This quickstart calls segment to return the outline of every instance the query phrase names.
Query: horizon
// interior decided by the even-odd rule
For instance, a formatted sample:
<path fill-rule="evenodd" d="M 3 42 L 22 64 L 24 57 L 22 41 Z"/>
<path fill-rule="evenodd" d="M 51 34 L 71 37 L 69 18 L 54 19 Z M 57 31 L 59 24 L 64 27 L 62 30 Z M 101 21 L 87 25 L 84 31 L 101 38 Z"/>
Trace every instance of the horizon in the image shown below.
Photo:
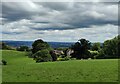
<path fill-rule="evenodd" d="M 5 41 L 14 41 L 19 42 L 17 41 L 21 42 L 19 41 L 24 42 L 34 42 L 35 40 L 34 41 L 30 40 L 26 41 L 28 40 L 0 40 L 0 42 Z M 56 42 L 61 43 L 75 43 L 79 41 L 74 42 L 70 42 L 64 41 L 66 42 L 60 41 L 44 41 L 47 42 L 54 42 L 58 43 Z M 93 43 L 98 43 L 96 42 L 90 42 Z M 101 43 L 105 43 L 103 42 L 98 42 Z"/>

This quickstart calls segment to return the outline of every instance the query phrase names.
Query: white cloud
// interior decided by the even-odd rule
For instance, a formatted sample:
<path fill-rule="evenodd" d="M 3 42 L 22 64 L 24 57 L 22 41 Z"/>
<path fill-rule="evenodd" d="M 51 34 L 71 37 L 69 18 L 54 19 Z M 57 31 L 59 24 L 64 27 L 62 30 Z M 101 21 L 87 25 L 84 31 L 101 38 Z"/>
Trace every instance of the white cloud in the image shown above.
<path fill-rule="evenodd" d="M 14 33 L 12 34 L 17 33 L 24 33 L 28 31 L 29 31 L 29 29 L 28 25 L 31 25 L 30 21 L 25 19 L 15 22 L 9 23 L 2 25 L 3 30 L 2 28 L 3 35 L 4 33 L 8 34 L 6 33 L 10 34 Z"/>
<path fill-rule="evenodd" d="M 73 29 L 69 30 L 54 30 L 48 31 L 50 30 L 40 31 L 34 31 L 36 30 L 30 31 L 25 32 L 27 33 L 13 35 L 9 35 L 9 38 L 8 35 L 4 34 L 3 33 L 3 38 L 6 39 L 21 40 L 34 40 L 40 38 L 41 38 L 46 41 L 59 41 L 74 42 L 72 41 L 76 42 L 78 39 L 83 38 L 90 40 L 92 42 L 102 42 L 108 39 L 110 39 L 117 35 L 118 33 L 118 27 L 113 25 L 107 24 L 109 25 L 99 26 L 92 26 L 91 28 L 77 29 L 71 30 Z"/>
<path fill-rule="evenodd" d="M 76 41 L 81 38 L 85 38 L 93 42 L 94 41 L 99 41 L 103 42 L 105 40 L 112 38 L 117 35 L 118 31 L 117 25 L 118 17 L 118 9 L 117 4 L 109 3 L 111 4 L 105 3 L 78 3 L 74 2 L 68 3 L 48 3 L 39 3 L 28 1 L 30 2 L 19 2 L 21 3 L 15 2 L 13 6 L 13 2 L 8 2 L 3 3 L 3 16 L 2 18 L 4 23 L 2 31 L 3 36 L 3 40 L 32 40 L 36 39 L 41 38 L 47 41 Z"/>

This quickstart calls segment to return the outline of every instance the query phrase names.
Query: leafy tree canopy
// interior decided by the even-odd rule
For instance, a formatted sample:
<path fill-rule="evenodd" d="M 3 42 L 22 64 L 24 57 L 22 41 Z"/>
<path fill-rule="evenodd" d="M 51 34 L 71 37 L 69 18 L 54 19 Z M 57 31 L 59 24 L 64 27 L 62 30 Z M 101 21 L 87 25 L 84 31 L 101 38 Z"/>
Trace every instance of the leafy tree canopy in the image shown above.
<path fill-rule="evenodd" d="M 52 59 L 51 55 L 50 55 L 48 50 L 46 49 L 42 49 L 44 50 L 41 50 L 37 52 L 33 55 L 35 60 L 37 61 L 35 62 L 43 62 L 52 61 Z"/>
<path fill-rule="evenodd" d="M 99 50 L 101 46 L 99 42 L 97 42 L 93 44 L 91 48 L 94 52 L 95 50 L 98 51 Z"/>
<path fill-rule="evenodd" d="M 73 52 L 72 57 L 74 57 L 78 59 L 84 58 L 85 59 L 89 57 L 90 56 L 90 52 L 87 50 L 90 49 L 91 44 L 88 40 L 84 39 L 79 39 L 81 40 L 77 40 L 79 41 L 75 43 L 72 47 L 73 51 L 74 49 L 74 54 Z"/>
<path fill-rule="evenodd" d="M 51 48 L 48 43 L 43 41 L 44 40 L 39 39 L 35 41 L 32 45 L 32 52 L 33 54 L 40 50 L 46 49 L 50 50 L 48 49 L 52 49 Z"/>

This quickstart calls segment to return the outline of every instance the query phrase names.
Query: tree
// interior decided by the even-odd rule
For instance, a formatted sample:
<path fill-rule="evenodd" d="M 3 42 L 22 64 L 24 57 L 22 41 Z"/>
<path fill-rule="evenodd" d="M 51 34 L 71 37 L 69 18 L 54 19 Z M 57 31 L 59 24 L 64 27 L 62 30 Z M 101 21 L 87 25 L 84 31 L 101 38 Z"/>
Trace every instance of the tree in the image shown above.
<path fill-rule="evenodd" d="M 118 47 L 117 48 L 117 54 L 119 59 L 120 57 L 120 35 L 118 35 L 118 39 L 117 43 Z"/>
<path fill-rule="evenodd" d="M 119 50 L 118 52 L 120 44 L 120 36 L 118 34 L 118 36 L 110 40 L 106 40 L 103 45 L 103 49 L 105 56 L 105 58 L 118 58 L 119 54 Z"/>
<path fill-rule="evenodd" d="M 52 61 L 56 61 L 58 57 L 54 51 L 50 51 L 50 54 L 52 58 Z"/>
<path fill-rule="evenodd" d="M 91 53 L 87 50 L 90 49 L 91 44 L 88 40 L 84 39 L 79 39 L 81 40 L 77 40 L 79 41 L 75 43 L 72 47 L 73 51 L 74 49 L 74 54 L 73 52 L 72 57 L 74 57 L 78 59 L 85 58 L 83 59 L 89 58 L 90 54 Z"/>
<path fill-rule="evenodd" d="M 91 48 L 93 51 L 98 51 L 99 50 L 101 46 L 99 42 L 95 43 L 94 43 Z"/>
<path fill-rule="evenodd" d="M 48 43 L 43 41 L 44 40 L 39 39 L 35 41 L 32 45 L 32 52 L 33 54 L 40 50 L 46 49 L 50 49 L 50 47 Z"/>
<path fill-rule="evenodd" d="M 7 49 L 7 47 L 6 43 L 2 42 L 2 49 Z"/>
<path fill-rule="evenodd" d="M 35 60 L 37 61 L 35 62 L 45 62 L 52 61 L 52 59 L 51 55 L 50 55 L 48 50 L 46 49 L 42 49 L 44 50 L 41 50 L 37 52 L 33 55 Z"/>

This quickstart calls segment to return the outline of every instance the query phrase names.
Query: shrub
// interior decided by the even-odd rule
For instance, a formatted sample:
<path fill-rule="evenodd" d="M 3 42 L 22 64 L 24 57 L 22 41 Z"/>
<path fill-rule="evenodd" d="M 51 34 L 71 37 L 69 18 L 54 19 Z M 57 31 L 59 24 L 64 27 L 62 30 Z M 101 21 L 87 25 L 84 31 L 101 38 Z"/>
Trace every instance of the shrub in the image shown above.
<path fill-rule="evenodd" d="M 71 60 L 76 60 L 76 58 L 71 58 Z"/>
<path fill-rule="evenodd" d="M 30 57 L 28 58 L 33 58 L 33 55 L 31 51 L 30 51 L 26 53 L 26 56 Z"/>
<path fill-rule="evenodd" d="M 42 50 L 41 50 L 35 53 L 33 56 L 37 63 L 38 62 L 45 62 L 52 61 L 52 59 L 51 55 L 50 55 L 48 50 L 46 49 Z"/>
<path fill-rule="evenodd" d="M 66 58 L 58 58 L 58 61 L 67 61 L 71 59 L 68 57 L 64 57 Z"/>
<path fill-rule="evenodd" d="M 2 64 L 5 65 L 7 65 L 7 62 L 4 60 L 2 60 Z"/>
<path fill-rule="evenodd" d="M 59 56 L 59 57 L 63 58 L 68 57 L 63 54 Z"/>
<path fill-rule="evenodd" d="M 105 57 L 105 55 L 103 49 L 100 49 L 99 53 L 100 54 L 96 55 L 96 59 L 104 59 Z"/>
<path fill-rule="evenodd" d="M 98 51 L 90 51 L 92 60 L 94 57 L 94 60 L 99 53 Z"/>

